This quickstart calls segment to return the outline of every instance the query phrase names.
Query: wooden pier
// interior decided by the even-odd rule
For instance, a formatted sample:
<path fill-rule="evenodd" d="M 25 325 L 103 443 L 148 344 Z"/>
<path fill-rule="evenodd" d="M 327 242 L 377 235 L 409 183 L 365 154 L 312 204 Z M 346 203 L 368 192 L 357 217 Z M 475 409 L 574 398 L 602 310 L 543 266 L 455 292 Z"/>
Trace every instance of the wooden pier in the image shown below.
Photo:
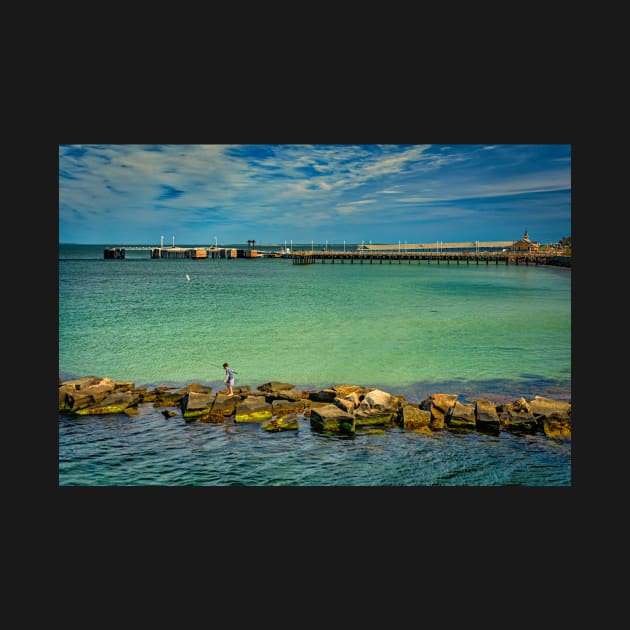
<path fill-rule="evenodd" d="M 471 243 L 433 245 L 434 251 L 428 250 L 429 245 L 422 245 L 420 251 L 409 251 L 410 245 L 405 244 L 396 252 L 393 245 L 370 245 L 351 250 L 324 249 L 318 250 L 301 249 L 290 251 L 286 248 L 275 251 L 225 247 L 168 247 L 132 246 L 127 249 L 134 250 L 149 250 L 151 259 L 185 258 L 190 259 L 229 258 L 262 258 L 291 259 L 293 265 L 308 265 L 317 263 L 362 264 L 407 264 L 418 263 L 456 265 L 504 264 L 525 265 L 550 265 L 570 268 L 572 257 L 552 248 L 532 251 L 502 248 L 496 251 L 484 250 L 454 251 L 454 245 L 470 247 Z M 125 249 L 109 247 L 104 250 L 104 258 L 125 258 Z M 506 244 L 502 242 L 475 242 L 473 246 L 496 246 Z"/>
<path fill-rule="evenodd" d="M 322 264 L 326 263 L 373 264 L 393 263 L 399 264 L 425 261 L 429 264 L 453 264 L 458 265 L 483 264 L 546 265 L 571 266 L 570 257 L 564 257 L 552 252 L 486 252 L 478 253 L 474 252 L 456 253 L 430 252 L 407 252 L 403 253 L 387 252 L 363 252 L 315 251 L 293 252 L 292 259 L 293 264 L 300 265 L 314 264 L 318 262 Z M 566 259 L 561 261 L 557 259 Z"/>

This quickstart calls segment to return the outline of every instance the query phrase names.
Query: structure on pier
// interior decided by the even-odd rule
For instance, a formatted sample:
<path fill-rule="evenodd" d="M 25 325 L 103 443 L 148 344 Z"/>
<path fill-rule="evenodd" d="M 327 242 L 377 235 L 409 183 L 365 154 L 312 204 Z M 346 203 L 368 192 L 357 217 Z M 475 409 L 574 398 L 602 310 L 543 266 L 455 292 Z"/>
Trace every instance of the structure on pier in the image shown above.
<path fill-rule="evenodd" d="M 104 259 L 125 259 L 126 252 L 124 248 L 119 248 L 112 247 L 104 249 Z"/>
<path fill-rule="evenodd" d="M 155 248 L 151 249 L 151 259 L 170 258 L 184 258 L 195 259 L 220 258 L 236 258 L 240 250 L 233 248 L 219 248 L 217 247 L 205 248 L 163 247 Z"/>
<path fill-rule="evenodd" d="M 151 258 L 180 258 L 203 259 L 208 257 L 208 251 L 203 248 L 193 248 L 171 247 L 165 248 L 161 247 L 151 249 Z"/>
<path fill-rule="evenodd" d="M 514 242 L 513 247 L 516 251 L 520 252 L 524 252 L 539 251 L 540 244 L 536 242 L 532 242 L 529 238 L 527 229 L 525 229 L 524 236 L 518 241 Z"/>

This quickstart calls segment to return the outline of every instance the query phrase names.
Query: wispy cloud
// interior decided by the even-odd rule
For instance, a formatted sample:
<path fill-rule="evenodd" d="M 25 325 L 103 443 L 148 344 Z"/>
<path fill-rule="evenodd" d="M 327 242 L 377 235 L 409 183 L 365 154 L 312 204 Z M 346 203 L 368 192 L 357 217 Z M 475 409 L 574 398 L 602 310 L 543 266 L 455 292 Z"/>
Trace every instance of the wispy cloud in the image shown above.
<path fill-rule="evenodd" d="M 431 242 L 439 237 L 465 240 L 472 229 L 484 240 L 507 240 L 520 237 L 525 226 L 534 240 L 554 241 L 571 232 L 571 146 L 563 145 L 59 145 L 59 233 L 61 242 L 112 243 L 156 243 L 161 233 L 175 234 L 179 243 L 202 244 L 214 242 L 214 234 L 223 243 L 242 243 L 253 237 L 259 242 L 355 241 L 396 242 L 402 233 L 415 242 Z"/>

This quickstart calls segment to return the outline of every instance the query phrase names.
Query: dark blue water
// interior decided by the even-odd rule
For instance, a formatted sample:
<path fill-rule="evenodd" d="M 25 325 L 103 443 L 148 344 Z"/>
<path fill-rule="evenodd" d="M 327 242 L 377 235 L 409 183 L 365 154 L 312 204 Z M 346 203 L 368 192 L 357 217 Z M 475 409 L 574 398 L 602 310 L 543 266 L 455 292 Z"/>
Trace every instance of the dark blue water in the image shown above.
<path fill-rule="evenodd" d="M 298 431 L 267 433 L 257 423 L 237 424 L 230 420 L 220 425 L 185 421 L 180 417 L 165 418 L 160 412 L 147 405 L 136 418 L 125 416 L 61 417 L 59 427 L 60 444 L 59 479 L 62 485 L 236 485 L 381 486 L 443 485 L 448 486 L 571 485 L 571 449 L 569 440 L 547 438 L 541 435 L 520 436 L 507 433 L 491 436 L 472 431 L 439 431 L 430 435 L 399 429 L 389 429 L 383 434 L 358 434 L 353 437 L 328 436 L 311 429 L 310 420 L 301 417 Z"/>

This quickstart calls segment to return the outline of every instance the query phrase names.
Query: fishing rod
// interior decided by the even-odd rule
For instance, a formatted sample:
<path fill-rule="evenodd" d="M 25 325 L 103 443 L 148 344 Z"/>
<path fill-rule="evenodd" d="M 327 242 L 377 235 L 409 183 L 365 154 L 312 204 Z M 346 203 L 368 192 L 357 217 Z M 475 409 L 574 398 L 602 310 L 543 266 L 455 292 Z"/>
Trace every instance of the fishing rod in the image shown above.
<path fill-rule="evenodd" d="M 207 364 L 213 367 L 215 367 L 219 369 L 224 369 L 223 366 L 221 366 L 214 364 Z M 234 370 L 232 370 L 233 374 L 238 374 L 238 372 Z"/>

